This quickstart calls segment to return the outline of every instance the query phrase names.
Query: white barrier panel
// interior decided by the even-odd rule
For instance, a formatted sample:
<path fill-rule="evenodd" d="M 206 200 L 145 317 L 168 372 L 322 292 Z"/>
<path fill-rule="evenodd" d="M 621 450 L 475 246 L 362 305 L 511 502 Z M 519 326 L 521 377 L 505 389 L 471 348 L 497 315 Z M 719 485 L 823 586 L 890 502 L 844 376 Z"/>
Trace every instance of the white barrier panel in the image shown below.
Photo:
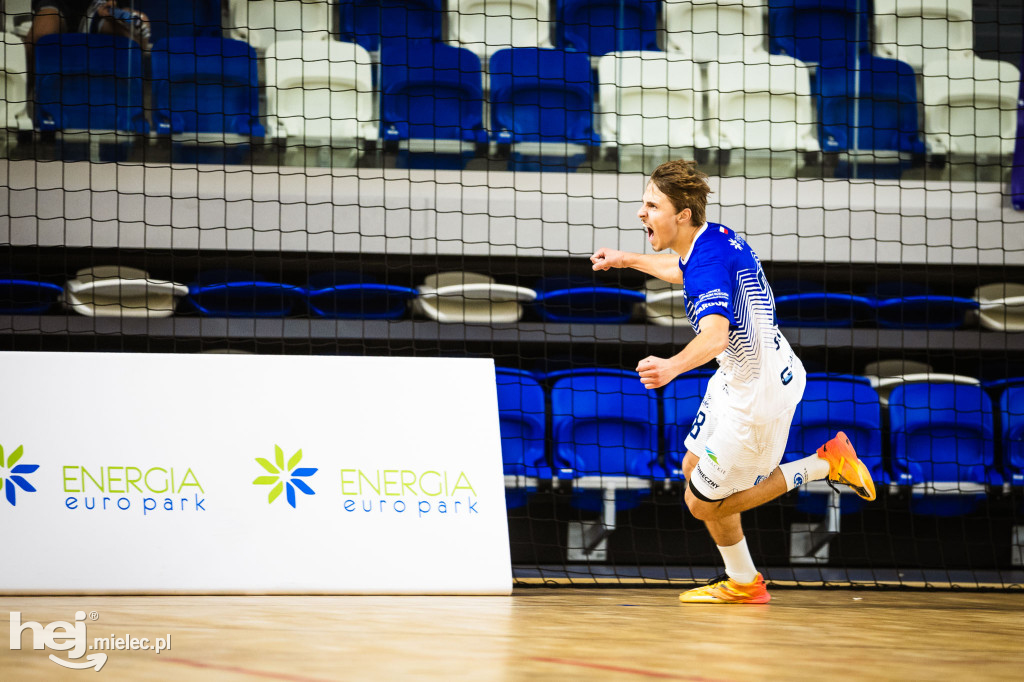
<path fill-rule="evenodd" d="M 493 361 L 472 359 L 0 352 L 0 448 L 1 593 L 379 593 L 509 594 L 512 586 Z"/>

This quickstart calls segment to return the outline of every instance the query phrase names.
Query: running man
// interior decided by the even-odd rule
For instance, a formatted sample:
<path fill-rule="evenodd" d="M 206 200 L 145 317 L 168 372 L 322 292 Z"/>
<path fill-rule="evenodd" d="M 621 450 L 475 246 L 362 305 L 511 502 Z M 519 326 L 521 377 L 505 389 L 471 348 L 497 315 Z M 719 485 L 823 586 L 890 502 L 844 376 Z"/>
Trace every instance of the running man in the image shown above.
<path fill-rule="evenodd" d="M 641 254 L 601 248 L 591 258 L 594 271 L 628 267 L 672 283 L 683 284 L 686 314 L 697 336 L 672 358 L 645 357 L 636 368 L 644 387 L 654 390 L 715 358 L 720 366 L 712 378 L 685 444 L 683 472 L 688 482 L 684 499 L 692 514 L 705 523 L 724 560 L 726 574 L 679 596 L 683 603 L 765 603 L 771 599 L 762 576 L 755 567 L 742 530 L 740 514 L 776 498 L 799 485 L 822 479 L 850 486 L 862 498 L 873 501 L 876 492 L 869 471 L 858 458 L 846 435 L 840 432 L 810 456 L 780 466 L 794 412 L 806 386 L 806 371 L 776 324 L 773 296 L 756 254 L 742 238 L 724 225 L 706 222 L 705 213 L 710 187 L 695 163 L 678 160 L 662 164 L 650 176 L 638 215 L 655 252 L 671 249 L 677 254 Z"/>

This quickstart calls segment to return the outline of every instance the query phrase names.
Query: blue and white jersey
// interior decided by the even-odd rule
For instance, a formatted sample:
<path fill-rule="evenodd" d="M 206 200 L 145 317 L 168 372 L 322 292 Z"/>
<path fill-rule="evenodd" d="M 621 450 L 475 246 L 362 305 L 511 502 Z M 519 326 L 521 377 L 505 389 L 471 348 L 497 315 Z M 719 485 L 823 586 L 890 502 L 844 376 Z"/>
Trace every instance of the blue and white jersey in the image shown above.
<path fill-rule="evenodd" d="M 717 359 L 731 404 L 743 421 L 757 423 L 768 421 L 799 403 L 806 383 L 806 372 L 785 337 L 780 333 L 776 322 L 774 298 L 757 256 L 748 244 L 731 229 L 716 223 L 706 223 L 699 231 L 688 254 L 680 258 L 687 316 L 695 332 L 700 334 L 700 319 L 710 314 L 722 315 L 730 321 L 729 346 Z"/>

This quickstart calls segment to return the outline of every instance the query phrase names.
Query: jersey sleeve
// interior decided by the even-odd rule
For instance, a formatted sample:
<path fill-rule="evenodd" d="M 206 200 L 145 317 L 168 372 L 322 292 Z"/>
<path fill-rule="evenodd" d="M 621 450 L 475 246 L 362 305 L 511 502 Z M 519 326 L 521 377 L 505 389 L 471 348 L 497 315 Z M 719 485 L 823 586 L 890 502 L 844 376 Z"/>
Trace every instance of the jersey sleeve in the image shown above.
<path fill-rule="evenodd" d="M 685 286 L 686 292 L 693 311 L 691 319 L 696 325 L 705 315 L 718 314 L 727 318 L 732 326 L 736 324 L 733 308 L 733 278 L 725 262 L 721 258 L 715 257 L 694 265 L 686 271 Z"/>

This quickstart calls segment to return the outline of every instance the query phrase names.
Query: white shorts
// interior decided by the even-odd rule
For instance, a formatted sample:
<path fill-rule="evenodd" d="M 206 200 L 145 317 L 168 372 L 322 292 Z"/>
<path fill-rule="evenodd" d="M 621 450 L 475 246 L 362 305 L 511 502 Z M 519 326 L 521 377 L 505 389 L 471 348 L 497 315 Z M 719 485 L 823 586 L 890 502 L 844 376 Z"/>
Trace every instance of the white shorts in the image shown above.
<path fill-rule="evenodd" d="M 795 407 L 787 410 L 774 419 L 764 423 L 752 424 L 739 419 L 728 403 L 728 396 L 724 391 L 724 384 L 716 374 L 710 381 L 703 401 L 684 444 L 687 450 L 698 456 L 699 460 L 691 475 L 690 484 L 707 500 L 721 500 L 735 493 L 751 488 L 769 476 L 781 461 L 785 451 Z"/>

